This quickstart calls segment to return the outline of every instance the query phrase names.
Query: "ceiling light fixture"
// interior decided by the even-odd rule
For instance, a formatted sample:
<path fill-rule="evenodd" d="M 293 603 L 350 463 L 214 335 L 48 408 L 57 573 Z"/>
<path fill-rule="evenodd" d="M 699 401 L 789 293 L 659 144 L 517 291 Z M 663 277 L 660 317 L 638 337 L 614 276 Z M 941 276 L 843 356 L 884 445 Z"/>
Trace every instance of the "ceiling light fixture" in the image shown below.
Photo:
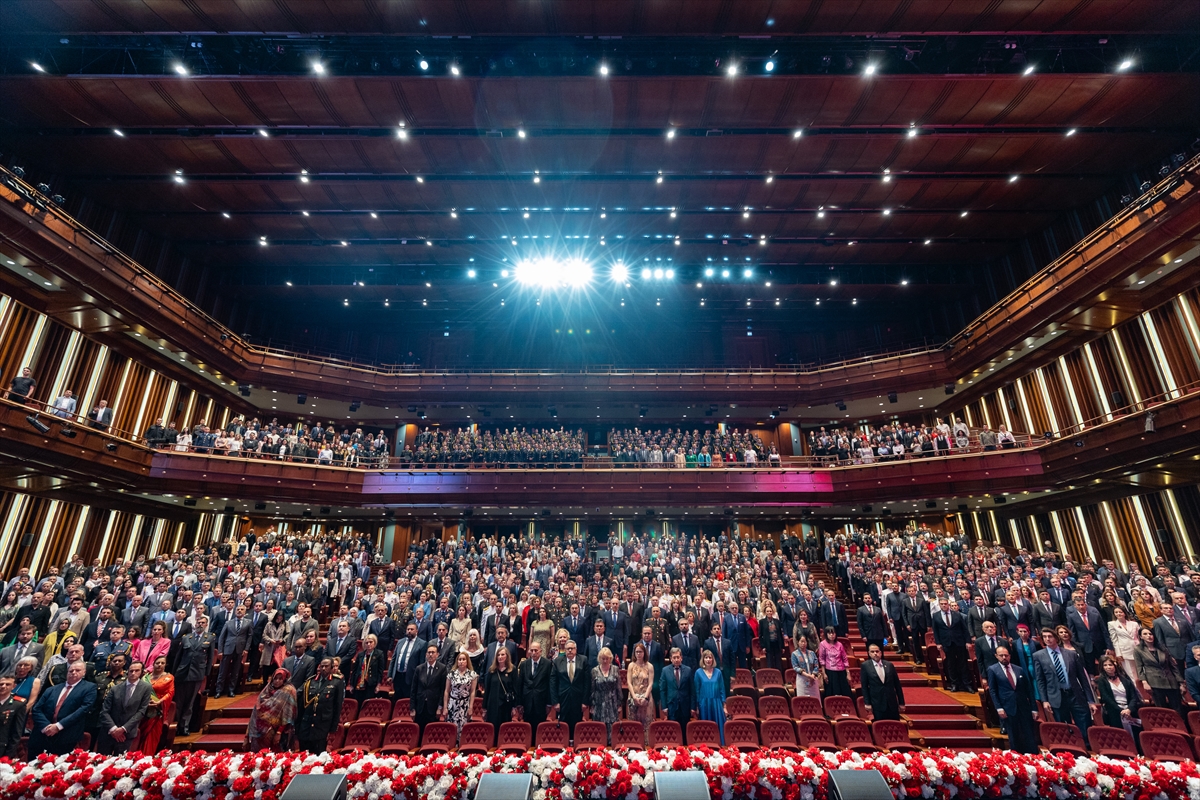
<path fill-rule="evenodd" d="M 1072 136 L 1076 134 L 1077 130 L 1076 128 L 1072 128 L 1065 132 L 1065 136 L 1069 136 L 1068 137 Z"/>
<path fill-rule="evenodd" d="M 457 64 L 451 64 L 449 70 L 452 75 L 457 77 L 461 74 L 459 68 Z"/>
<path fill-rule="evenodd" d="M 526 133 L 524 129 L 518 129 L 517 133 L 518 137 L 522 139 L 526 138 Z"/>
<path fill-rule="evenodd" d="M 802 128 L 793 131 L 792 136 L 793 139 L 798 139 L 802 137 L 804 132 Z"/>
<path fill-rule="evenodd" d="M 40 73 L 45 73 L 46 71 L 39 63 L 35 62 L 29 62 L 31 67 L 36 71 Z"/>
<path fill-rule="evenodd" d="M 125 138 L 125 134 L 122 130 L 118 128 L 114 128 L 113 133 L 119 137 Z"/>
<path fill-rule="evenodd" d="M 885 184 L 891 181 L 892 177 L 890 173 L 890 169 L 884 168 L 882 179 Z"/>
<path fill-rule="evenodd" d="M 222 212 L 222 216 L 227 219 L 231 218 L 230 214 L 227 212 Z"/>
<path fill-rule="evenodd" d="M 187 68 L 181 63 L 175 63 L 173 66 L 173 70 L 178 74 L 182 76 L 187 76 L 190 74 Z"/>
<path fill-rule="evenodd" d="M 726 72 L 729 77 L 737 76 L 738 68 L 736 63 L 731 63 L 727 68 Z"/>
<path fill-rule="evenodd" d="M 300 182 L 304 183 L 308 183 L 309 179 L 308 174 L 306 169 L 302 169 L 301 173 L 299 177 Z"/>
<path fill-rule="evenodd" d="M 1017 175 L 1013 175 L 1009 177 L 1008 181 L 1009 183 L 1013 183 L 1017 181 L 1019 176 Z"/>
<path fill-rule="evenodd" d="M 469 269 L 467 273 L 468 278 L 474 278 L 478 275 L 475 269 Z"/>
<path fill-rule="evenodd" d="M 613 266 L 610 271 L 610 277 L 614 282 L 623 283 L 629 279 L 629 272 L 628 267 L 621 263 L 618 263 Z"/>
<path fill-rule="evenodd" d="M 668 128 L 665 135 L 668 140 L 674 139 L 677 131 L 673 128 Z"/>
<path fill-rule="evenodd" d="M 1119 63 L 1117 70 L 1119 71 L 1123 71 L 1127 70 L 1133 66 L 1133 61 L 1130 59 L 1124 59 Z"/>
<path fill-rule="evenodd" d="M 575 258 L 560 260 L 549 258 L 542 259 L 523 261 L 517 264 L 515 270 L 515 278 L 519 283 L 546 288 L 583 288 L 593 279 L 593 267 L 581 259 Z"/>
<path fill-rule="evenodd" d="M 259 135 L 265 138 L 269 138 L 269 134 L 267 130 L 265 129 L 259 128 L 258 131 Z"/>
<path fill-rule="evenodd" d="M 890 208 L 886 208 L 881 211 L 884 216 L 888 216 L 892 213 Z"/>
<path fill-rule="evenodd" d="M 313 61 L 311 65 L 312 70 L 315 74 L 320 75 L 324 75 L 326 71 L 324 65 L 319 61 Z"/>
<path fill-rule="evenodd" d="M 599 67 L 599 74 L 602 76 L 607 76 L 609 73 L 609 68 L 606 63 L 602 62 Z"/>
<path fill-rule="evenodd" d="M 1023 75 L 1026 76 L 1030 75 L 1035 71 L 1036 67 L 1033 65 L 1029 65 L 1023 70 Z"/>
<path fill-rule="evenodd" d="M 878 67 L 874 63 L 866 65 L 864 72 L 864 76 L 869 77 L 874 76 Z"/>
<path fill-rule="evenodd" d="M 183 176 L 183 169 L 177 169 L 172 179 L 177 183 L 182 184 L 186 181 Z"/>
<path fill-rule="evenodd" d="M 421 59 L 418 64 L 420 69 L 423 71 L 427 71 L 429 68 L 429 63 L 426 59 Z"/>
<path fill-rule="evenodd" d="M 424 181 L 423 177 L 419 175 L 415 177 L 416 182 L 419 183 L 424 183 Z"/>
<path fill-rule="evenodd" d="M 764 66 L 764 70 L 768 73 L 774 72 L 775 67 L 775 62 L 772 60 L 768 60 Z"/>
<path fill-rule="evenodd" d="M 914 138 L 918 135 L 918 131 L 915 127 L 915 123 L 910 126 L 907 132 L 907 138 Z"/>

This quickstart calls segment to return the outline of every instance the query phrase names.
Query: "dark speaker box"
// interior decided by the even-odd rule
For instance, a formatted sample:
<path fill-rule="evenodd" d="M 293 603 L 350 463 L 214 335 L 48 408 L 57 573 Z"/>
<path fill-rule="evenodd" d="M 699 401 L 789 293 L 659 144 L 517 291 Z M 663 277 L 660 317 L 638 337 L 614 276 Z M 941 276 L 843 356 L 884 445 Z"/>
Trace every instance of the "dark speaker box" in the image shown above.
<path fill-rule="evenodd" d="M 994 495 L 993 500 L 994 504 L 1002 504 L 1007 502 L 1007 497 L 1003 495 Z"/>
<path fill-rule="evenodd" d="M 930 509 L 937 508 L 937 501 L 925 501 L 925 507 Z"/>
<path fill-rule="evenodd" d="M 704 771 L 693 770 L 676 772 L 658 772 L 654 774 L 655 780 L 655 792 L 656 800 L 699 800 L 710 797 L 709 787 Z"/>
<path fill-rule="evenodd" d="M 41 433 L 43 434 L 48 433 L 50 429 L 49 426 L 44 423 L 35 415 L 29 415 L 25 417 L 26 422 Z"/>
<path fill-rule="evenodd" d="M 183 504 L 187 507 L 195 507 L 197 504 L 197 500 L 193 498 L 185 498 Z"/>
<path fill-rule="evenodd" d="M 840 769 L 828 771 L 829 783 L 828 795 L 830 800 L 893 800 L 893 795 L 887 783 L 880 772 L 876 770 L 853 770 Z"/>
<path fill-rule="evenodd" d="M 1111 394 L 1111 400 L 1113 408 L 1122 408 L 1125 404 L 1122 392 L 1118 391 L 1113 391 Z"/>
<path fill-rule="evenodd" d="M 479 778 L 475 795 L 475 800 L 531 800 L 533 791 L 533 775 L 526 773 L 513 774 L 509 773 L 482 773 Z"/>
<path fill-rule="evenodd" d="M 347 792 L 346 774 L 317 775 L 313 774 L 299 774 L 294 776 L 281 796 L 281 800 L 345 800 Z"/>
<path fill-rule="evenodd" d="M 261 511 L 266 509 L 266 502 L 256 502 L 253 508 L 257 511 Z"/>

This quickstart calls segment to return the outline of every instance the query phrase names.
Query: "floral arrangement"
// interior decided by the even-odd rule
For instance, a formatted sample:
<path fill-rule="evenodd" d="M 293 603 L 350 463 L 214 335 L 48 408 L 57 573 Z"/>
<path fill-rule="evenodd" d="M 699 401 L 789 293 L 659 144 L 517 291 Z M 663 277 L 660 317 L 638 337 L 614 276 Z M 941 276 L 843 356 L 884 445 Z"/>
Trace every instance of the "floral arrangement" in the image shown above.
<path fill-rule="evenodd" d="M 712 796 L 726 800 L 824 800 L 828 795 L 828 771 L 834 769 L 875 769 L 881 772 L 898 800 L 1023 797 L 1048 799 L 1200 800 L 1200 771 L 1191 760 L 1181 764 L 1058 755 L 1024 755 L 1005 750 L 976 753 L 945 750 L 875 753 L 763 750 L 747 752 L 699 747 L 643 751 L 620 750 L 480 755 L 381 756 L 359 753 L 317 756 L 300 753 L 166 753 L 107 757 L 84 751 L 27 762 L 0 761 L 0 800 L 85 800 L 277 800 L 294 775 L 346 773 L 349 800 L 472 800 L 479 777 L 484 772 L 532 773 L 535 781 L 535 800 L 652 800 L 655 771 L 702 770 L 706 775 Z"/>

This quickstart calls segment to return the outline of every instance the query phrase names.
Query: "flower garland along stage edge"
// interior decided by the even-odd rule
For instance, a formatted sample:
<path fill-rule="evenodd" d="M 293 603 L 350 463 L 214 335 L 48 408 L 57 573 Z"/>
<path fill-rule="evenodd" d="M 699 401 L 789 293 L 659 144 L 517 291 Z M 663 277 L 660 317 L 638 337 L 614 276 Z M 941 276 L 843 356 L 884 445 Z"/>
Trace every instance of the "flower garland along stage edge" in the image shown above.
<path fill-rule="evenodd" d="M 167 753 L 106 757 L 85 751 L 28 762 L 0 761 L 0 800 L 277 800 L 294 775 L 346 773 L 350 800 L 472 800 L 480 775 L 485 772 L 529 773 L 534 776 L 535 800 L 653 800 L 655 771 L 703 770 L 713 796 L 725 800 L 825 800 L 830 769 L 875 769 L 882 773 L 897 798 L 931 799 L 1024 797 L 1051 800 L 1122 798 L 1129 800 L 1200 800 L 1200 772 L 1195 764 L 1051 755 L 1023 755 L 1008 751 L 958 752 L 944 749 L 912 753 L 876 753 L 761 750 L 745 753 L 732 749 L 714 750 L 702 747 L 641 751 L 606 750 L 585 752 L 381 757 L 373 754 L 231 753 Z"/>

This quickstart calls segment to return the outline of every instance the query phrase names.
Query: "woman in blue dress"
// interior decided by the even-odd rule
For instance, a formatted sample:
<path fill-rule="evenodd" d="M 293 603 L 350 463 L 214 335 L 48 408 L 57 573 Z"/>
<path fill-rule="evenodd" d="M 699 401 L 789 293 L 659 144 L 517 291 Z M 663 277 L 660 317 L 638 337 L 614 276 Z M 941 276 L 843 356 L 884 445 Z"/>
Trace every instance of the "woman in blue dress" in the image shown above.
<path fill-rule="evenodd" d="M 721 744 L 724 745 L 724 728 L 725 720 L 724 703 L 726 698 L 724 680 L 721 670 L 716 666 L 715 657 L 712 651 L 704 650 L 701 655 L 701 666 L 694 674 L 694 696 L 699 719 L 716 722 L 719 731 Z"/>

